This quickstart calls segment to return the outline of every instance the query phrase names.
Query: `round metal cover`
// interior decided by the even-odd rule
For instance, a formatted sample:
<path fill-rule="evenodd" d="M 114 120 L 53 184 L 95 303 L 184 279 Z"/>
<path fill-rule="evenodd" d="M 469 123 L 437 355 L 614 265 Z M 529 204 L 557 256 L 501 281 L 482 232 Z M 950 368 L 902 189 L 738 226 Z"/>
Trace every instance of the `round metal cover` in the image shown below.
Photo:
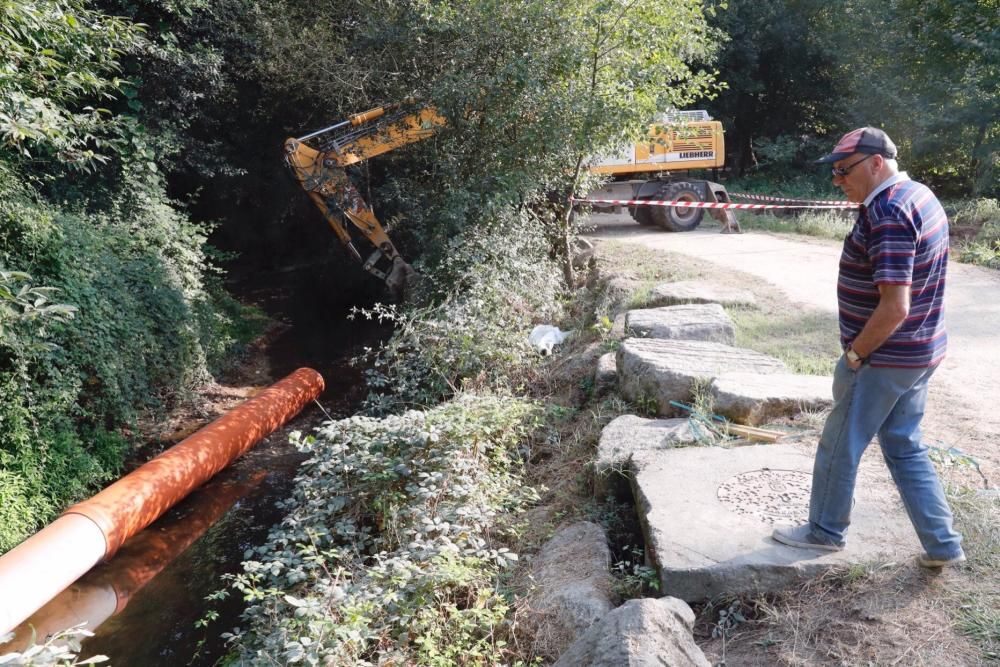
<path fill-rule="evenodd" d="M 798 471 L 761 469 L 738 474 L 720 485 L 718 492 L 718 498 L 728 509 L 739 514 L 750 516 L 768 524 L 799 524 L 807 521 L 812 475 Z"/>

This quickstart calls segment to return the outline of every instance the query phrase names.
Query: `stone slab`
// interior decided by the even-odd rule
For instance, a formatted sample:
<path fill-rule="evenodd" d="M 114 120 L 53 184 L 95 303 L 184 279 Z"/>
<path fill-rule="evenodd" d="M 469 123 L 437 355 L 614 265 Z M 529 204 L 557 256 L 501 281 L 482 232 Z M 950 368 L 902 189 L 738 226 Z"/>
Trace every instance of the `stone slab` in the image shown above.
<path fill-rule="evenodd" d="M 678 282 L 663 283 L 655 286 L 652 291 L 649 306 L 666 306 L 686 304 L 711 303 L 717 303 L 726 306 L 754 306 L 757 302 L 751 291 L 723 287 L 699 281 L 676 281 Z"/>
<path fill-rule="evenodd" d="M 616 356 L 614 352 L 608 352 L 599 357 L 595 371 L 594 380 L 594 393 L 599 396 L 613 387 L 617 382 L 617 369 Z"/>
<path fill-rule="evenodd" d="M 756 373 L 730 372 L 721 374 L 713 380 L 710 389 L 714 399 L 714 412 L 739 423 L 755 425 L 768 422 L 777 418 L 794 415 L 804 411 L 819 411 L 832 406 L 832 378 L 827 376 L 816 376 L 781 373 L 762 375 Z"/>
<path fill-rule="evenodd" d="M 629 489 L 629 462 L 633 454 L 639 451 L 667 449 L 695 443 L 698 435 L 692 429 L 690 419 L 648 419 L 633 415 L 623 415 L 613 420 L 602 429 L 596 459 L 594 463 L 595 483 L 595 496 L 601 500 L 609 494 L 619 497 L 627 497 Z"/>
<path fill-rule="evenodd" d="M 666 307 L 629 310 L 626 315 L 625 330 L 626 336 L 663 339 L 675 339 L 709 341 L 731 345 L 735 344 L 735 328 L 733 322 L 721 305 L 713 303 L 670 306 Z"/>
<path fill-rule="evenodd" d="M 541 549 L 531 562 L 531 576 L 535 586 L 529 593 L 527 607 L 535 634 L 570 642 L 613 609 L 617 600 L 613 593 L 609 569 L 611 556 L 604 530 L 592 522 L 583 521 L 561 528 Z"/>
<path fill-rule="evenodd" d="M 696 385 L 704 385 L 706 389 L 715 377 L 728 372 L 749 372 L 759 374 L 783 373 L 787 370 L 782 361 L 760 353 L 713 342 L 627 338 L 620 346 L 617 357 L 619 386 L 624 397 L 630 401 L 644 403 L 655 402 L 658 414 L 664 415 L 675 411 L 669 401 L 689 402 Z"/>
<path fill-rule="evenodd" d="M 876 446 L 869 448 L 861 463 L 847 548 L 839 552 L 817 552 L 780 545 L 769 536 L 776 525 L 804 523 L 807 518 L 814 446 L 771 444 L 729 448 L 697 447 L 635 453 L 632 458 L 633 482 L 637 511 L 645 533 L 647 557 L 658 571 L 662 593 L 692 602 L 723 594 L 770 592 L 790 588 L 833 567 L 876 560 L 899 561 L 919 552 L 919 543 Z"/>

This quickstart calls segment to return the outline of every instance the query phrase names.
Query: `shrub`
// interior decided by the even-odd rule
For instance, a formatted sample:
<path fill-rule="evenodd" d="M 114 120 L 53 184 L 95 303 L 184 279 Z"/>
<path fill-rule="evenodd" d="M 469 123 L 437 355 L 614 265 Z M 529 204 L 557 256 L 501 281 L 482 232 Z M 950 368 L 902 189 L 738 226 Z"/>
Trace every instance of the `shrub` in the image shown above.
<path fill-rule="evenodd" d="M 232 585 L 247 600 L 250 629 L 234 636 L 239 661 L 285 664 L 302 661 L 311 664 L 499 664 L 504 654 L 502 624 L 510 603 L 494 583 L 500 570 L 518 558 L 501 544 L 506 533 L 504 517 L 536 497 L 522 482 L 518 445 L 533 428 L 537 410 L 526 402 L 499 397 L 463 395 L 432 410 L 376 419 L 360 416 L 327 423 L 297 445 L 312 457 L 303 464 L 283 522 L 271 531 L 266 544 L 253 550 Z"/>
<path fill-rule="evenodd" d="M 381 307 L 356 314 L 392 319 L 397 325 L 392 339 L 378 350 L 372 368 L 368 372 L 369 408 L 382 413 L 401 407 L 433 405 L 473 380 L 479 386 L 497 388 L 513 386 L 535 359 L 526 340 L 534 318 L 554 319 L 560 311 L 557 300 L 562 285 L 556 268 L 544 253 L 544 244 L 524 214 L 512 210 L 499 214 L 495 223 L 484 229 L 467 229 L 453 242 L 451 251 L 434 267 L 424 267 L 425 280 L 407 309 Z"/>

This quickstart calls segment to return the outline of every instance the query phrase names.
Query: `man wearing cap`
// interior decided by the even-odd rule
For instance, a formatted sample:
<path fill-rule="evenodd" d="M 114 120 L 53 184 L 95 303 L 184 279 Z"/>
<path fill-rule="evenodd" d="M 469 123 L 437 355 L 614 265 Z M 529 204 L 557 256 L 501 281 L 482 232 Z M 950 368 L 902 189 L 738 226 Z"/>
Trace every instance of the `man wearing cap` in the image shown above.
<path fill-rule="evenodd" d="M 858 218 L 844 242 L 838 278 L 839 324 L 844 353 L 836 365 L 833 383 L 834 407 L 825 424 L 814 464 L 808 524 L 775 529 L 773 539 L 789 546 L 835 552 L 844 547 L 860 458 L 873 437 L 878 436 L 884 458 L 925 552 L 916 558 L 921 567 L 940 567 L 966 560 L 941 484 L 921 437 L 920 423 L 925 409 L 929 379 L 945 355 L 947 341 L 943 305 L 949 243 L 948 219 L 934 193 L 898 170 L 896 146 L 883 131 L 867 126 L 847 133 L 819 163 L 832 163 L 833 182 L 852 201 L 862 203 Z"/>

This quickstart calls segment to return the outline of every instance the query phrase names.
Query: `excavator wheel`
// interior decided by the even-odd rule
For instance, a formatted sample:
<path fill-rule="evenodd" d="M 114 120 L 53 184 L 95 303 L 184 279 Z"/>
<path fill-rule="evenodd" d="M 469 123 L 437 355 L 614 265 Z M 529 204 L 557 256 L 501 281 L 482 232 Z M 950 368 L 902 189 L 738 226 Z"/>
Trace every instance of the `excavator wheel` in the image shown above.
<path fill-rule="evenodd" d="M 646 226 L 656 225 L 656 223 L 653 218 L 653 207 L 640 205 L 640 206 L 631 207 L 630 211 L 634 220 L 641 225 Z"/>
<path fill-rule="evenodd" d="M 704 209 L 656 206 L 652 208 L 652 218 L 655 223 L 666 231 L 675 232 L 691 231 L 699 225 L 704 215 Z M 658 191 L 656 199 L 675 201 L 687 201 L 698 202 L 703 201 L 700 190 L 688 182 L 679 181 L 667 184 Z"/>

